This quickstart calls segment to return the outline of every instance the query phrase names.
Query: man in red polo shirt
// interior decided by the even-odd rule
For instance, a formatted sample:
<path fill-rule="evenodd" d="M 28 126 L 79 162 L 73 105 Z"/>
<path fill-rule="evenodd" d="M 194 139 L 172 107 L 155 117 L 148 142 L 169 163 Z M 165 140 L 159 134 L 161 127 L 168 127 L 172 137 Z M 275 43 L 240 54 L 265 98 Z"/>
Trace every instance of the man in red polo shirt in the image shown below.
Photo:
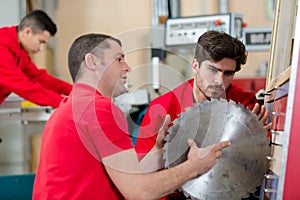
<path fill-rule="evenodd" d="M 53 37 L 57 30 L 54 23 L 44 11 L 36 10 L 30 13 L 23 18 L 18 26 L 6 27 L 0 28 L 0 105 L 4 101 L 11 92 L 13 92 L 23 98 L 39 105 L 46 106 L 50 106 L 54 108 L 58 107 L 64 95 L 68 95 L 72 89 L 72 85 L 55 77 L 50 75 L 43 69 L 38 69 L 36 65 L 31 61 L 30 54 L 34 54 L 42 51 L 52 35 Z"/>
<path fill-rule="evenodd" d="M 266 122 L 268 115 L 264 106 L 260 107 L 254 93 L 246 92 L 240 88 L 231 84 L 235 73 L 241 69 L 241 65 L 246 64 L 247 53 L 244 44 L 237 39 L 225 33 L 214 31 L 208 31 L 200 36 L 198 40 L 194 58 L 192 62 L 192 69 L 194 78 L 189 80 L 167 93 L 155 99 L 151 102 L 143 119 L 140 128 L 135 148 L 140 158 L 141 158 L 152 149 L 156 141 L 158 131 L 163 122 L 164 118 L 167 114 L 170 115 L 172 121 L 177 118 L 180 113 L 185 111 L 186 108 L 192 106 L 196 102 L 200 103 L 204 100 L 224 98 L 240 103 L 247 108 L 252 109 L 252 113 L 256 113 L 261 121 Z M 176 193 L 176 198 L 179 198 Z"/>
<path fill-rule="evenodd" d="M 161 138 L 150 152 L 143 159 L 139 161 L 129 135 L 127 122 L 123 112 L 110 99 L 126 92 L 125 84 L 127 79 L 127 75 L 131 70 L 127 63 L 119 40 L 110 36 L 102 34 L 87 34 L 76 38 L 69 51 L 69 68 L 74 84 L 72 91 L 69 96 L 65 98 L 51 116 L 46 125 L 42 136 L 40 160 L 34 183 L 33 200 L 60 199 L 92 200 L 101 199 L 157 199 L 173 191 L 189 180 L 206 172 L 215 164 L 222 153 L 222 148 L 229 146 L 231 142 L 225 141 L 200 149 L 193 140 L 187 140 L 190 147 L 187 160 L 179 165 L 166 170 L 156 171 L 162 167 L 163 141 L 170 120 L 168 116 L 159 134 Z"/>

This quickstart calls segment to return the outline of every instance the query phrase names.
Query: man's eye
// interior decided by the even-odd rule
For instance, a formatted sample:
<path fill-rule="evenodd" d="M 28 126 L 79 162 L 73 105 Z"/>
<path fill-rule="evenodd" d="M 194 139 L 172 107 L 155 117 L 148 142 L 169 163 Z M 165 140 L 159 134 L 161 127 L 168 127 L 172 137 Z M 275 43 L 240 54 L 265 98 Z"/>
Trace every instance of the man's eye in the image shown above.
<path fill-rule="evenodd" d="M 117 59 L 119 63 L 120 63 L 124 62 L 124 59 L 123 58 L 119 58 Z"/>
<path fill-rule="evenodd" d="M 219 71 L 215 68 L 210 68 L 208 69 L 212 72 L 216 72 Z"/>
<path fill-rule="evenodd" d="M 225 71 L 224 74 L 226 76 L 232 76 L 236 73 L 233 71 Z"/>

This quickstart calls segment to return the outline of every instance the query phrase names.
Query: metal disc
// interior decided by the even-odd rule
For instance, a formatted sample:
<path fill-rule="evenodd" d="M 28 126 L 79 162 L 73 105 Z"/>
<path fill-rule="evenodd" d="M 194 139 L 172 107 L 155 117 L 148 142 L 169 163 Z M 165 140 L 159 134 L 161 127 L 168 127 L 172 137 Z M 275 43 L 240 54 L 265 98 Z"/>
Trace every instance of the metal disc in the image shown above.
<path fill-rule="evenodd" d="M 199 147 L 203 147 L 208 146 L 220 141 L 228 140 L 232 143 L 230 147 L 223 149 L 223 154 L 216 165 L 206 173 L 185 183 L 181 188 L 185 195 L 193 199 L 228 199 L 232 200 L 247 197 L 249 193 L 255 191 L 256 187 L 260 185 L 264 175 L 269 167 L 266 157 L 270 154 L 269 140 L 266 135 L 266 131 L 256 115 L 250 113 L 251 111 L 232 101 L 229 102 L 224 99 L 220 100 L 213 99 L 212 101 L 205 101 L 187 109 L 173 122 L 173 126 L 169 128 L 164 149 L 165 168 L 169 168 L 175 166 L 186 160 L 188 150 L 187 139 L 194 139 Z"/>

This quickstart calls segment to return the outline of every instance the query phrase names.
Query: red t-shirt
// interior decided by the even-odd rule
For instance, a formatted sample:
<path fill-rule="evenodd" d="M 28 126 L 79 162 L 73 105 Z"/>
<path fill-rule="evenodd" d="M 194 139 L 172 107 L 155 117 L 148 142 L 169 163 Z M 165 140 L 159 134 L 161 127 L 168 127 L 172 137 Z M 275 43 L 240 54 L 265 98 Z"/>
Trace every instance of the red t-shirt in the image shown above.
<path fill-rule="evenodd" d="M 58 107 L 63 98 L 60 94 L 68 95 L 72 89 L 72 85 L 55 77 L 50 75 L 43 69 L 38 69 L 31 59 L 28 54 L 20 45 L 18 39 L 16 26 L 0 28 L 0 98 L 0 105 L 10 93 L 13 92 L 27 100 L 42 106 L 51 106 L 54 108 Z"/>
<path fill-rule="evenodd" d="M 172 121 L 177 118 L 180 113 L 185 111 L 185 108 L 192 106 L 194 102 L 193 95 L 193 89 L 194 79 L 190 79 L 182 84 L 171 91 L 153 100 L 150 104 L 141 124 L 136 145 L 136 152 L 138 153 L 140 158 L 144 155 L 151 150 L 151 149 L 155 144 L 158 130 L 160 129 L 167 113 L 170 115 Z M 248 92 L 244 92 L 241 88 L 231 85 L 226 91 L 226 99 L 241 103 L 247 108 L 252 109 L 257 101 L 254 93 Z"/>
<path fill-rule="evenodd" d="M 124 199 L 107 174 L 103 165 L 100 160 L 105 157 L 134 147 L 128 134 L 127 122 L 123 113 L 110 99 L 103 96 L 93 88 L 87 85 L 81 84 L 75 84 L 69 97 L 63 100 L 59 108 L 55 110 L 46 125 L 42 137 L 40 161 L 34 182 L 33 197 L 34 200 L 47 199 L 74 199 L 78 200 L 97 199 Z"/>

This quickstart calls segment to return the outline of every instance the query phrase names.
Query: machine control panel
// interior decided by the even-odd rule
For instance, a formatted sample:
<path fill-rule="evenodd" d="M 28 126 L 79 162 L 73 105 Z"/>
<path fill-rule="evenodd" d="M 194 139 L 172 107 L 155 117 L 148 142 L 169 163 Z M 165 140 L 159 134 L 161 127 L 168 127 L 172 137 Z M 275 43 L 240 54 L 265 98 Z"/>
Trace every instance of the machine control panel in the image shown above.
<path fill-rule="evenodd" d="M 251 28 L 244 28 L 243 33 L 243 41 L 248 51 L 259 51 L 257 50 L 263 51 L 261 50 L 269 51 L 272 37 L 272 27 L 255 27 Z"/>
<path fill-rule="evenodd" d="M 192 17 L 175 18 L 171 18 L 166 20 L 165 43 L 166 46 L 187 45 L 191 45 L 196 43 L 200 35 L 209 30 L 223 31 L 227 33 L 238 37 L 242 37 L 242 27 L 243 25 L 242 16 L 234 13 L 229 13 L 227 14 L 207 15 Z"/>

